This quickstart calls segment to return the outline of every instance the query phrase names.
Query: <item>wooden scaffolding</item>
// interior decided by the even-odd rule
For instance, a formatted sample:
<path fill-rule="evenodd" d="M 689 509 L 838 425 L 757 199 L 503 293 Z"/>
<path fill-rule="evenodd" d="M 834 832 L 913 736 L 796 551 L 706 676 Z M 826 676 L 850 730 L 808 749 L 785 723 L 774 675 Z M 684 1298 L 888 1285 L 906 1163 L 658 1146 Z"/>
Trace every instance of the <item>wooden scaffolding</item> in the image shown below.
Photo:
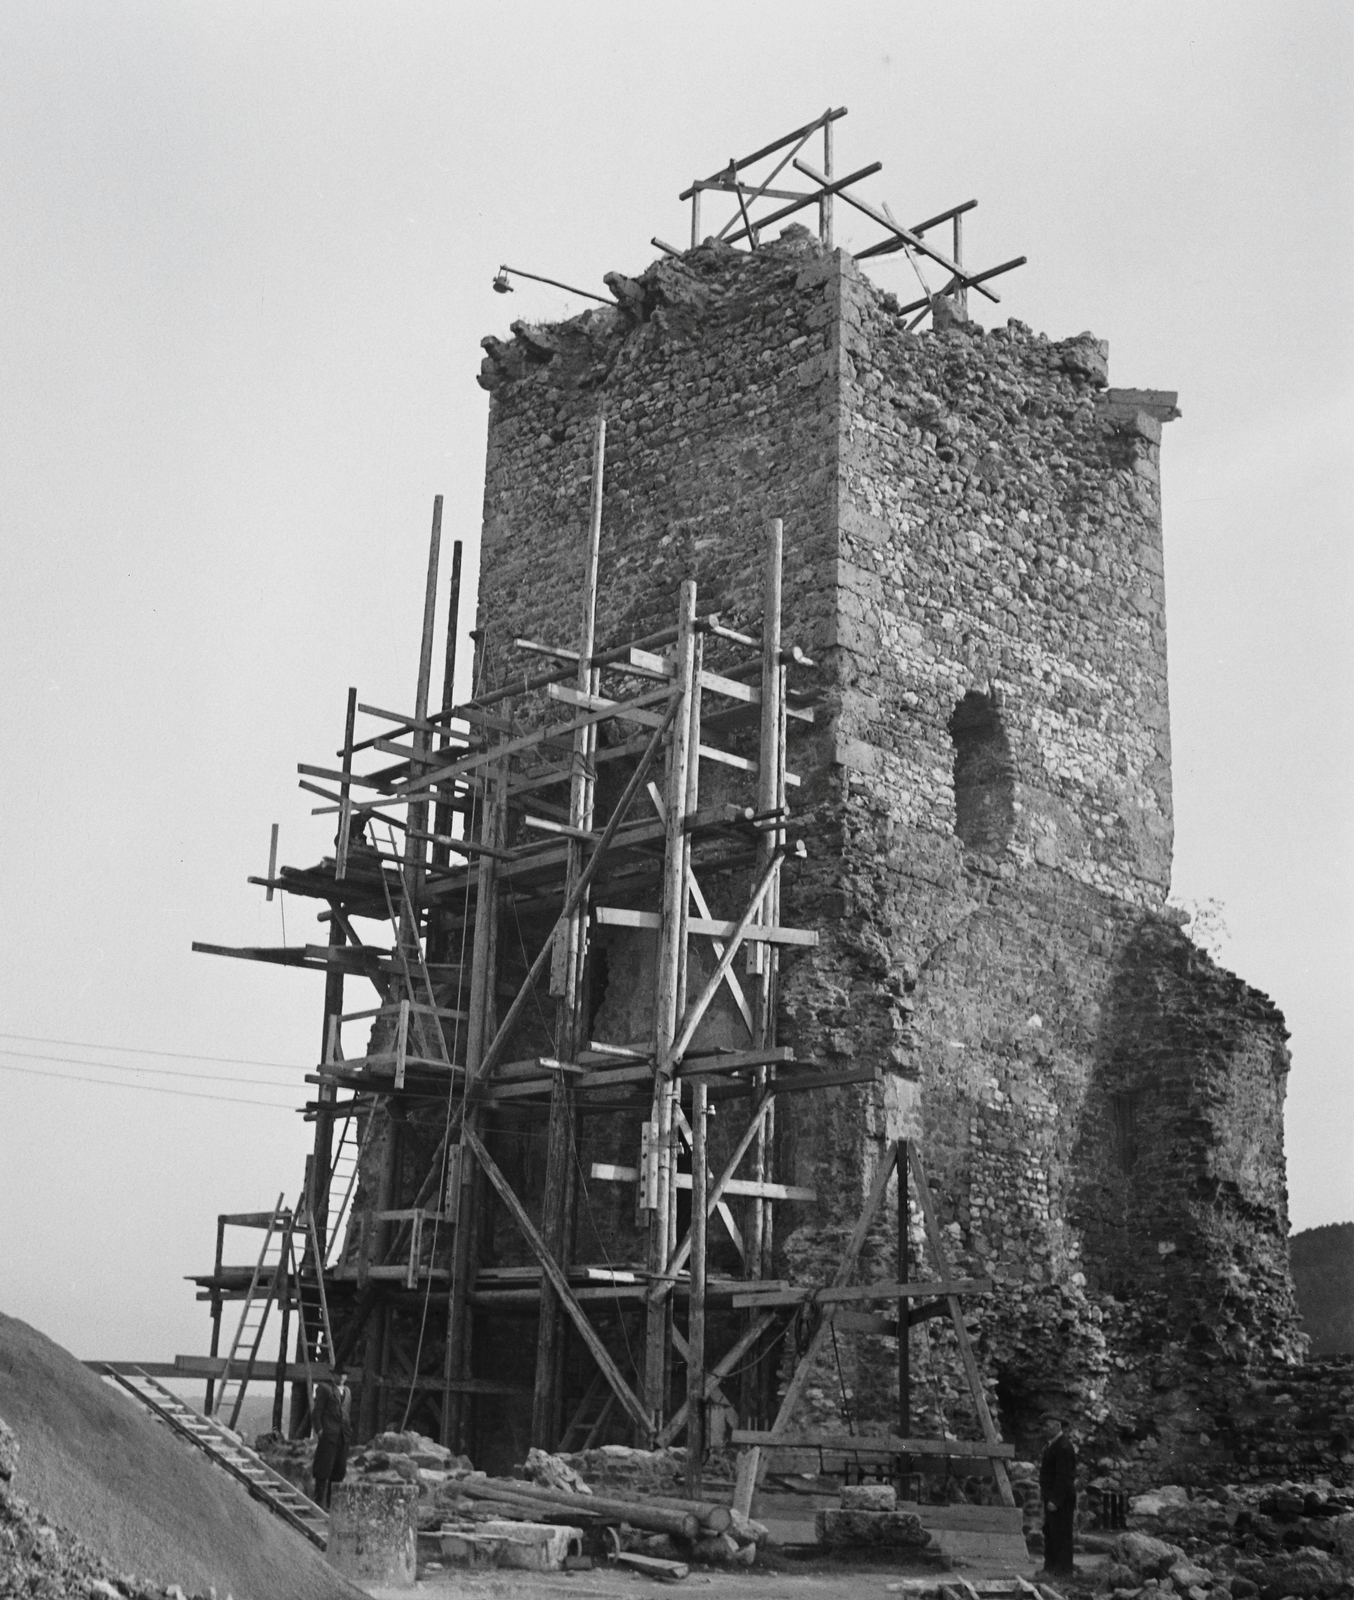
<path fill-rule="evenodd" d="M 781 1096 L 880 1078 L 878 1066 L 837 1069 L 798 1060 L 775 1037 L 780 954 L 817 943 L 817 932 L 781 923 L 781 867 L 806 852 L 789 799 L 800 780 L 787 767 L 787 731 L 814 718 L 794 675 L 813 664 L 781 631 L 782 524 L 766 526 L 760 636 L 700 613 L 695 581 L 683 582 L 670 626 L 599 648 L 595 635 L 606 428 L 598 421 L 581 601 L 572 643 L 515 639 L 510 669 L 492 656 L 482 617 L 472 695 L 454 695 L 461 545 L 455 546 L 441 708 L 430 709 L 442 505 L 435 503 L 415 706 L 406 714 L 348 700 L 338 767 L 302 764 L 301 782 L 337 820 L 335 855 L 312 868 L 276 868 L 254 882 L 326 903 L 327 945 L 194 949 L 324 973 L 321 1064 L 309 1075 L 314 1142 L 298 1204 L 222 1218 L 214 1270 L 195 1279 L 213 1311 L 212 1375 L 238 1399 L 260 1353 L 268 1299 L 281 1309 L 275 1419 L 285 1381 L 293 1381 L 292 1431 L 305 1427 L 310 1380 L 339 1363 L 355 1376 L 360 1436 L 406 1422 L 476 1455 L 475 1406 L 482 1397 L 530 1389 L 532 1443 L 573 1449 L 619 1433 L 650 1448 L 685 1439 L 691 1493 L 699 1492 L 711 1418 L 721 1438 L 746 1446 L 742 1493 L 748 1503 L 766 1452 L 801 1442 L 789 1429 L 797 1396 L 840 1307 L 862 1297 L 899 1304 L 901 1420 L 885 1451 L 988 1456 L 1008 1504 L 1010 1492 L 956 1297 L 991 1284 L 951 1280 L 917 1152 L 902 1153 L 898 1283 L 849 1287 L 868 1228 L 881 1226 L 880 1205 L 900 1152 L 891 1146 L 834 1285 L 812 1290 L 771 1279 L 774 1206 L 817 1198 L 776 1178 L 775 1109 Z M 909 1436 L 908 1328 L 940 1308 L 953 1316 L 983 1433 L 979 1441 L 917 1441 Z M 656 934 L 650 1034 L 642 1047 L 590 1037 L 589 966 L 593 930 L 611 927 Z M 579 1197 L 589 1183 L 632 1183 L 646 1238 L 642 1261 L 574 1261 Z M 535 1364 L 529 1385 L 476 1374 L 477 1337 L 495 1313 L 537 1311 Z M 507 1123 L 545 1131 L 545 1180 L 529 1198 L 493 1150 Z M 579 1161 L 587 1119 L 637 1118 L 643 1127 L 633 1163 Z M 906 1169 L 910 1167 L 935 1254 L 935 1281 L 906 1281 Z M 778 1341 L 810 1300 L 818 1321 L 779 1409 L 775 1406 Z M 224 1225 L 264 1227 L 288 1246 L 244 1269 L 222 1263 Z M 716 998 L 747 1034 L 742 1048 L 698 1049 L 696 1037 Z M 483 1259 L 490 1218 L 512 1222 L 529 1265 L 505 1268 Z M 708 1114 L 722 1104 L 747 1107 L 743 1126 L 710 1161 Z M 740 1275 L 711 1276 L 706 1232 L 713 1222 L 737 1247 Z M 564 1346 L 574 1338 L 586 1349 L 591 1380 L 569 1387 Z M 223 1301 L 244 1302 L 230 1356 L 218 1356 Z M 375 1005 L 345 1010 L 355 978 L 375 988 Z M 382 943 L 358 934 L 363 918 L 385 925 Z M 354 1025 L 370 1031 L 364 1050 L 348 1054 Z M 713 916 L 711 898 L 740 914 Z"/>

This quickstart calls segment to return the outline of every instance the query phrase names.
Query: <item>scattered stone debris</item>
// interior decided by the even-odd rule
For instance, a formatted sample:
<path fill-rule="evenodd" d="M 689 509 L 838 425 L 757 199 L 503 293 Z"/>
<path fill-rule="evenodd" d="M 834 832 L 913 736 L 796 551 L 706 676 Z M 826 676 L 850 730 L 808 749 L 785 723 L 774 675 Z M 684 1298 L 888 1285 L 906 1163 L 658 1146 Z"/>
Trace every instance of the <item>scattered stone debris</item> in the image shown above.
<path fill-rule="evenodd" d="M 8 1425 L 0 1418 L 0 1595 L 32 1597 L 36 1600 L 65 1600 L 65 1596 L 88 1596 L 92 1600 L 198 1600 L 219 1600 L 214 1589 L 209 1596 L 187 1596 L 177 1584 L 166 1590 L 144 1582 L 133 1575 L 119 1574 L 76 1535 L 52 1523 L 13 1491 L 20 1455 L 20 1443 Z"/>

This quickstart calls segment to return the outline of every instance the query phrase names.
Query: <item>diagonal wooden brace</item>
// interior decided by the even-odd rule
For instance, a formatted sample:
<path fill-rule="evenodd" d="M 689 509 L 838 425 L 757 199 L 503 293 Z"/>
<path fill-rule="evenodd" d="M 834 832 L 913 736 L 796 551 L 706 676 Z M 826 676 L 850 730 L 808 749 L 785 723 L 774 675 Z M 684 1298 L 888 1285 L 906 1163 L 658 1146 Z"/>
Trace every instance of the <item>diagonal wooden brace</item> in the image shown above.
<path fill-rule="evenodd" d="M 659 1071 L 669 1077 L 686 1051 L 705 1013 L 718 991 L 760 909 L 763 899 L 776 880 L 785 854 L 785 850 L 777 850 L 756 886 L 748 906 L 736 927 L 714 971 L 698 997 L 688 1009 L 680 1030 L 664 1061 L 659 1063 Z"/>
<path fill-rule="evenodd" d="M 772 1091 L 766 1094 L 755 1110 L 719 1177 L 709 1190 L 707 1201 L 707 1212 L 712 1213 L 720 1202 L 725 1189 L 754 1140 L 772 1103 Z M 654 1286 L 653 1298 L 658 1299 L 672 1292 L 676 1276 L 689 1258 L 692 1245 L 691 1235 L 689 1230 L 670 1259 L 665 1280 Z"/>
<path fill-rule="evenodd" d="M 466 1124 L 462 1136 L 509 1212 L 564 1309 L 574 1324 L 611 1388 L 645 1440 L 652 1438 L 654 1424 L 641 1402 L 629 1387 L 574 1294 L 566 1276 L 552 1257 L 507 1180 L 473 1129 Z"/>
<path fill-rule="evenodd" d="M 859 1254 L 874 1218 L 884 1198 L 889 1180 L 898 1163 L 898 1146 L 891 1142 L 877 1172 L 868 1198 L 854 1229 L 832 1283 L 832 1288 L 843 1288 L 853 1274 Z M 812 1371 L 813 1366 L 831 1331 L 836 1310 L 828 1309 L 792 1375 L 770 1431 L 774 1437 L 784 1434 Z M 762 1470 L 761 1447 L 753 1446 L 739 1464 L 734 1504 L 745 1515 L 749 1514 L 753 1493 Z"/>
<path fill-rule="evenodd" d="M 959 1299 L 956 1295 L 948 1295 L 947 1302 L 966 1376 L 985 1442 L 991 1444 L 1000 1444 L 1000 1436 L 989 1409 L 976 1360 L 965 1324 Z M 933 1200 L 915 1143 L 908 1143 L 908 1155 L 912 1178 L 939 1276 L 944 1280 L 950 1276 L 940 1228 Z M 1003 1505 L 1013 1507 L 1015 1503 L 1008 1473 L 1003 1462 L 993 1456 L 991 1464 Z"/>
<path fill-rule="evenodd" d="M 494 1067 L 522 1011 L 533 994 L 535 983 L 552 957 L 556 933 L 565 926 L 583 901 L 621 823 L 653 764 L 662 742 L 682 703 L 680 696 L 674 696 L 618 803 L 587 865 L 577 880 L 551 933 L 541 948 L 509 1009 L 482 1058 L 475 1076 L 484 1078 Z"/>
<path fill-rule="evenodd" d="M 746 1352 L 751 1349 L 776 1320 L 773 1313 L 767 1313 L 754 1320 L 736 1342 L 707 1374 L 706 1396 L 719 1395 L 718 1381 L 728 1376 Z M 684 1401 L 664 1426 L 655 1440 L 655 1448 L 666 1448 L 681 1432 L 685 1425 L 687 1407 Z"/>

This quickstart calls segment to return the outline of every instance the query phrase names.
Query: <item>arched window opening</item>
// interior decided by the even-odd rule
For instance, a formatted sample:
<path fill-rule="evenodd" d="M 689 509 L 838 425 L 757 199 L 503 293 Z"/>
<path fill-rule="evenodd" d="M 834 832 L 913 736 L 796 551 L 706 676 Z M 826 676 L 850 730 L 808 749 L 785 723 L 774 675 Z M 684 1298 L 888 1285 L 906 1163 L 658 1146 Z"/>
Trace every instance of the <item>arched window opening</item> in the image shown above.
<path fill-rule="evenodd" d="M 954 780 L 956 811 L 956 832 L 967 849 L 987 854 L 1000 853 L 1009 841 L 1014 827 L 1014 767 L 1009 744 L 993 696 L 970 690 L 956 706 L 948 726 L 954 745 Z"/>

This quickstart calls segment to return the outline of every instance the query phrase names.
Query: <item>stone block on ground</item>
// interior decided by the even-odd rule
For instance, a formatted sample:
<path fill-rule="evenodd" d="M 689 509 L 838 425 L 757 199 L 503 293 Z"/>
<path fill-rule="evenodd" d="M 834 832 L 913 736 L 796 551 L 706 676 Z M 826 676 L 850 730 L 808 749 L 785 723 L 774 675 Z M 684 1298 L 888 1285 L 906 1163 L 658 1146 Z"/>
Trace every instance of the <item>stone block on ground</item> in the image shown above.
<path fill-rule="evenodd" d="M 1238 1575 L 1251 1579 L 1258 1587 L 1260 1600 L 1282 1600 L 1291 1596 L 1303 1600 L 1322 1600 L 1346 1591 L 1349 1582 L 1340 1561 L 1328 1553 L 1312 1548 L 1280 1552 L 1267 1557 L 1238 1559 L 1236 1566 Z"/>
<path fill-rule="evenodd" d="M 897 1493 L 893 1485 L 881 1484 L 843 1485 L 840 1496 L 842 1510 L 880 1511 L 889 1512 L 897 1510 Z"/>
<path fill-rule="evenodd" d="M 1208 1588 L 1213 1583 L 1212 1575 L 1208 1570 L 1185 1558 L 1173 1563 L 1169 1570 L 1169 1576 L 1179 1593 L 1183 1594 L 1193 1587 Z"/>
<path fill-rule="evenodd" d="M 444 1559 L 456 1565 L 467 1566 L 491 1565 L 510 1569 L 546 1572 L 564 1570 L 566 1558 L 582 1556 L 583 1536 L 581 1529 L 568 1526 L 530 1523 L 513 1519 L 491 1519 L 471 1526 L 446 1525 L 441 1530 L 441 1548 Z"/>
<path fill-rule="evenodd" d="M 1116 1540 L 1116 1558 L 1142 1577 L 1164 1577 L 1174 1563 L 1184 1558 L 1185 1553 L 1180 1547 L 1140 1532 L 1127 1532 Z"/>
<path fill-rule="evenodd" d="M 878 1547 L 923 1549 L 930 1543 L 931 1537 L 918 1516 L 909 1512 L 853 1510 L 844 1509 L 827 1509 L 818 1511 L 814 1520 L 818 1543 L 831 1548 L 858 1547 Z"/>
<path fill-rule="evenodd" d="M 327 1556 L 335 1570 L 360 1583 L 379 1583 L 394 1587 L 413 1587 L 416 1576 L 416 1505 L 419 1491 L 411 1485 L 357 1480 L 336 1485 L 332 1495 Z"/>

